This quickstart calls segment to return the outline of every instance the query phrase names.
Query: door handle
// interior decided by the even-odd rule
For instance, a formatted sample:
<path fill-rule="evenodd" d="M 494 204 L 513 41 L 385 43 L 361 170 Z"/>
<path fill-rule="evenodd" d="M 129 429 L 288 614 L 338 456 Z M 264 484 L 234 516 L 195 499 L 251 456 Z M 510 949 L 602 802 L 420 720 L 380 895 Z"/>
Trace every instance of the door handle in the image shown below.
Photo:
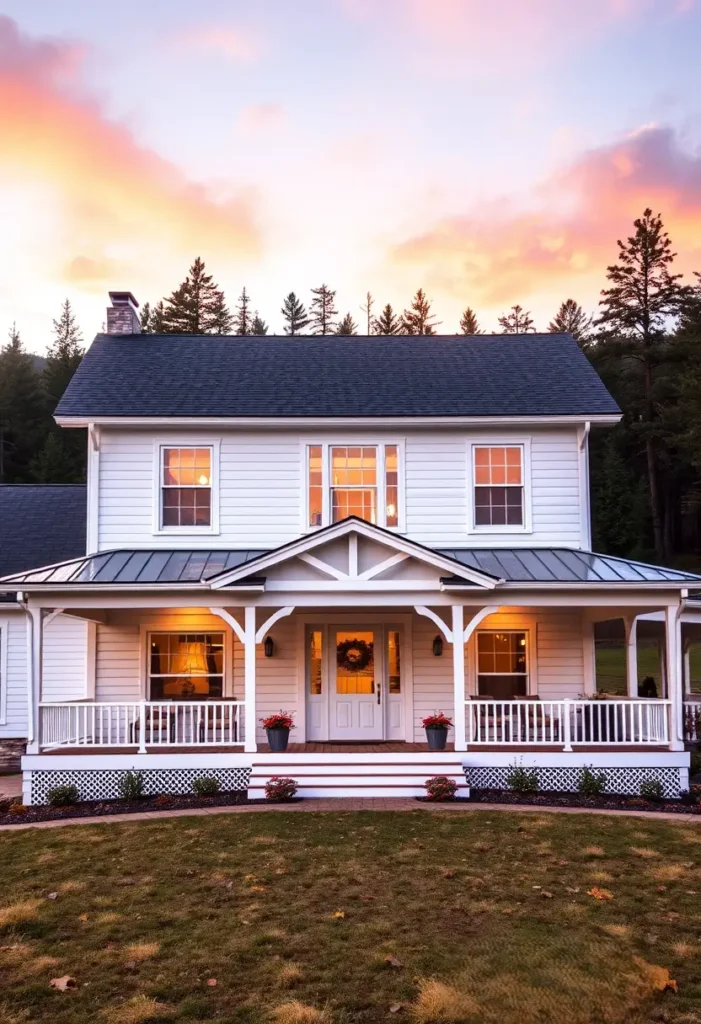
<path fill-rule="evenodd" d="M 381 703 L 381 684 L 378 683 L 376 686 L 377 698 L 377 704 L 380 705 Z"/>

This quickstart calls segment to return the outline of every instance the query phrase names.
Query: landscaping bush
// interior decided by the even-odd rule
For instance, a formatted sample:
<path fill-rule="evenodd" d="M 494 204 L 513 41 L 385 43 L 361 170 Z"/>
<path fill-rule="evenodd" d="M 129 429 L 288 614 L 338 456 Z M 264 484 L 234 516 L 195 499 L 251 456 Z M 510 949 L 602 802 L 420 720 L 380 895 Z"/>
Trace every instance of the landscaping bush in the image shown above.
<path fill-rule="evenodd" d="M 453 780 L 445 776 L 437 776 L 429 779 L 425 782 L 425 786 L 427 793 L 426 799 L 432 801 L 446 801 L 454 799 L 457 791 L 457 783 Z"/>
<path fill-rule="evenodd" d="M 690 758 L 690 775 L 692 777 L 701 772 L 701 749 L 697 747 L 691 751 Z"/>
<path fill-rule="evenodd" d="M 291 800 L 295 797 L 297 790 L 297 781 L 291 778 L 274 776 L 266 783 L 265 790 L 265 795 L 267 800 L 276 801 L 286 801 Z"/>
<path fill-rule="evenodd" d="M 580 774 L 577 784 L 577 792 L 584 797 L 594 798 L 602 796 L 605 790 L 607 779 L 606 772 L 595 772 L 591 766 L 584 766 Z"/>
<path fill-rule="evenodd" d="M 536 769 L 526 769 L 521 765 L 514 764 L 506 778 L 506 782 L 508 787 L 515 792 L 524 794 L 535 793 L 539 790 L 538 774 Z"/>
<path fill-rule="evenodd" d="M 218 778 L 211 776 L 202 776 L 194 779 L 192 783 L 192 789 L 195 794 L 200 797 L 212 797 L 217 795 L 220 790 L 220 784 Z"/>
<path fill-rule="evenodd" d="M 13 815 L 19 815 L 23 814 L 27 812 L 28 808 L 27 806 L 20 802 L 12 802 L 9 808 L 9 813 Z"/>
<path fill-rule="evenodd" d="M 143 772 L 135 771 L 128 771 L 118 779 L 118 790 L 120 795 L 124 800 L 131 801 L 139 800 L 144 796 L 145 780 Z"/>
<path fill-rule="evenodd" d="M 48 803 L 53 806 L 58 807 L 70 806 L 78 802 L 79 798 L 79 789 L 73 784 L 66 784 L 54 787 L 49 790 L 47 795 Z"/>
<path fill-rule="evenodd" d="M 659 779 L 645 779 L 640 785 L 640 796 L 644 799 L 649 801 L 658 802 L 662 800 L 664 795 L 663 786 Z"/>
<path fill-rule="evenodd" d="M 680 801 L 683 805 L 694 806 L 699 802 L 699 794 L 693 788 L 690 790 L 682 790 L 680 794 Z"/>

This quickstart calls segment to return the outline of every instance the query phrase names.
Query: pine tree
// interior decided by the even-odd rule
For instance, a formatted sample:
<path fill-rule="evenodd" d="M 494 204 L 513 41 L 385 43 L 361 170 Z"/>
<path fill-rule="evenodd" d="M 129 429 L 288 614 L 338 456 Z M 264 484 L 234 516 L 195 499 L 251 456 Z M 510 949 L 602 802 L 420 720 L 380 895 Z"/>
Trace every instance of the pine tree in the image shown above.
<path fill-rule="evenodd" d="M 55 339 L 49 347 L 44 372 L 44 385 L 50 404 L 51 414 L 60 400 L 83 357 L 82 336 L 68 299 L 66 299 L 62 307 L 60 317 L 53 321 Z"/>
<path fill-rule="evenodd" d="M 161 299 L 153 309 L 150 314 L 149 327 L 149 333 L 167 333 L 165 327 L 165 310 L 164 303 Z"/>
<path fill-rule="evenodd" d="M 223 294 L 206 271 L 204 262 L 198 256 L 193 263 L 185 280 L 163 303 L 161 333 L 193 334 L 222 333 L 219 329 L 226 311 Z"/>
<path fill-rule="evenodd" d="M 150 303 L 146 302 L 141 309 L 140 318 L 141 333 L 152 333 L 152 315 Z"/>
<path fill-rule="evenodd" d="M 326 335 L 333 334 L 335 330 L 335 324 L 334 319 L 337 314 L 337 310 L 335 306 L 335 292 L 323 284 L 317 288 L 311 290 L 313 298 L 310 304 L 310 324 L 314 335 Z"/>
<path fill-rule="evenodd" d="M 580 346 L 585 347 L 589 339 L 593 323 L 593 317 L 587 316 L 581 306 L 573 299 L 568 299 L 560 305 L 557 313 L 549 325 L 548 330 L 555 333 L 571 333 Z"/>
<path fill-rule="evenodd" d="M 390 336 L 397 335 L 402 333 L 402 322 L 399 316 L 395 314 L 391 304 L 387 303 L 382 310 L 379 317 L 375 318 L 373 325 L 375 334 L 383 336 Z"/>
<path fill-rule="evenodd" d="M 52 428 L 47 435 L 44 443 L 31 463 L 32 479 L 40 484 L 81 482 L 84 477 L 76 474 L 76 467 L 74 454 L 65 443 L 64 437 Z"/>
<path fill-rule="evenodd" d="M 25 352 L 15 323 L 9 333 L 9 341 L 0 351 L 0 483 L 28 482 L 31 478 L 30 465 L 33 454 L 49 427 L 50 421 L 39 374 L 36 370 L 32 356 Z"/>
<path fill-rule="evenodd" d="M 251 335 L 258 336 L 265 336 L 268 332 L 268 327 L 266 322 L 262 318 L 256 310 L 251 325 Z"/>
<path fill-rule="evenodd" d="M 299 334 L 309 325 L 310 320 L 304 305 L 292 290 L 285 298 L 281 310 L 285 322 L 284 333 L 291 336 Z"/>
<path fill-rule="evenodd" d="M 231 333 L 234 319 L 226 304 L 224 293 L 220 290 L 212 301 L 211 312 L 210 329 L 208 333 L 219 335 L 226 335 Z"/>
<path fill-rule="evenodd" d="M 460 322 L 460 330 L 463 335 L 475 335 L 481 333 L 478 323 L 476 314 L 471 307 L 467 307 L 463 313 Z"/>
<path fill-rule="evenodd" d="M 335 333 L 340 336 L 356 336 L 358 332 L 357 330 L 357 326 L 351 314 L 347 313 L 339 323 Z"/>
<path fill-rule="evenodd" d="M 624 242 L 618 240 L 618 263 L 607 267 L 607 278 L 612 286 L 602 291 L 601 312 L 598 322 L 608 343 L 614 342 L 620 354 L 635 358 L 642 365 L 644 397 L 640 430 L 644 438 L 655 550 L 660 559 L 667 554 L 662 510 L 663 504 L 659 478 L 658 433 L 658 414 L 655 397 L 655 373 L 665 354 L 667 320 L 680 314 L 690 292 L 679 284 L 681 275 L 671 274 L 671 266 L 675 257 L 670 238 L 664 229 L 661 217 L 648 208 L 634 223 L 635 233 Z"/>
<path fill-rule="evenodd" d="M 535 331 L 534 322 L 529 311 L 526 311 L 518 304 L 511 307 L 509 312 L 498 318 L 499 325 L 503 328 L 503 334 L 521 334 Z"/>
<path fill-rule="evenodd" d="M 251 335 L 252 317 L 250 311 L 250 298 L 244 286 L 238 300 L 237 309 L 234 318 L 234 333 L 241 336 Z"/>
<path fill-rule="evenodd" d="M 402 314 L 402 321 L 403 333 L 410 335 L 418 335 L 431 336 L 435 335 L 435 328 L 440 322 L 435 322 L 435 317 L 431 312 L 431 304 L 420 287 L 414 296 L 411 306 Z"/>

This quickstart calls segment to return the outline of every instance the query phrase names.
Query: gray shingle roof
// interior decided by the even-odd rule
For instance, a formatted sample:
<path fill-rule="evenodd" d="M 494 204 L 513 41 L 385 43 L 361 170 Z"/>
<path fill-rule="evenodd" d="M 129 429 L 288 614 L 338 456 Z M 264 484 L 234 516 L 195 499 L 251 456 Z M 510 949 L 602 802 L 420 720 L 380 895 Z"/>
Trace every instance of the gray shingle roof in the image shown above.
<path fill-rule="evenodd" d="M 58 417 L 177 416 L 191 417 L 424 416 L 521 416 L 618 414 L 618 407 L 572 337 L 564 334 L 503 335 L 420 337 L 273 337 L 255 338 L 167 335 L 97 335 L 57 408 Z"/>
<path fill-rule="evenodd" d="M 0 485 L 0 577 L 83 555 L 86 549 L 86 485 Z"/>

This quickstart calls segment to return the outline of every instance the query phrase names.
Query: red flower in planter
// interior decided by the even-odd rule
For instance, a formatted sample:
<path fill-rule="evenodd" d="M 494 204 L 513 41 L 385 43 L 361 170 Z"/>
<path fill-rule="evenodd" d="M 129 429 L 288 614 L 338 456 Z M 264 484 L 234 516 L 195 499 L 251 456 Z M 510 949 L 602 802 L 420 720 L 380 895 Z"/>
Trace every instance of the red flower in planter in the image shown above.
<path fill-rule="evenodd" d="M 457 783 L 453 780 L 445 776 L 437 776 L 427 780 L 425 783 L 427 794 L 426 799 L 430 801 L 444 801 L 454 799 L 457 791 Z"/>
<path fill-rule="evenodd" d="M 273 776 L 265 785 L 265 791 L 266 799 L 272 801 L 286 801 L 294 799 L 297 789 L 297 781 L 288 777 Z"/>
<path fill-rule="evenodd" d="M 452 720 L 449 718 L 441 711 L 427 717 L 423 719 L 422 724 L 424 728 L 449 728 L 453 726 Z"/>
<path fill-rule="evenodd" d="M 261 720 L 262 724 L 265 729 L 291 729 L 294 725 L 293 716 L 286 712 L 281 711 Z"/>

